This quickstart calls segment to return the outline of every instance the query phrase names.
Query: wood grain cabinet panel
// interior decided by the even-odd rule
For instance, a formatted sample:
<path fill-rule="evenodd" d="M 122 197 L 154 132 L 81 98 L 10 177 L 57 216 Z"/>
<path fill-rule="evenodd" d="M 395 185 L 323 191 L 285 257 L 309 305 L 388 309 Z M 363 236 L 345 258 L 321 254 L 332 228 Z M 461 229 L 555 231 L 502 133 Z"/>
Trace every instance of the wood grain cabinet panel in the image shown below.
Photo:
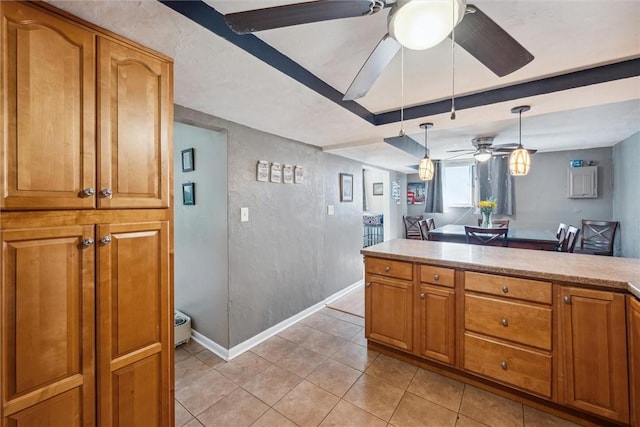
<path fill-rule="evenodd" d="M 544 304 L 552 304 L 552 288 L 551 283 L 534 280 L 518 278 L 500 275 L 472 272 L 465 272 L 465 290 L 489 294 L 510 299 L 517 299 Z"/>
<path fill-rule="evenodd" d="M 99 37 L 98 42 L 98 53 L 99 65 L 98 76 L 100 90 L 98 94 L 100 124 L 98 133 L 100 190 L 98 196 L 98 206 L 102 208 L 156 208 L 169 206 L 169 173 L 171 110 L 171 68 L 169 63 L 131 47 Z"/>
<path fill-rule="evenodd" d="M 101 426 L 115 426 L 140 425 L 134 420 L 140 420 L 143 413 L 163 422 L 154 425 L 171 425 L 170 412 L 171 369 L 169 354 L 171 350 L 169 337 L 172 321 L 169 308 L 170 298 L 168 253 L 169 249 L 169 222 L 151 222 L 149 223 L 98 225 L 97 235 L 101 241 L 98 248 L 98 276 L 99 280 L 98 307 L 98 340 L 100 344 L 98 356 L 98 381 L 100 385 L 99 418 Z M 148 398 L 153 400 L 139 407 L 136 407 Z"/>
<path fill-rule="evenodd" d="M 0 187 L 3 191 L 0 203 L 1 209 L 35 209 L 90 208 L 95 207 L 95 198 L 84 194 L 82 190 L 95 187 L 95 37 L 93 33 L 48 13 L 41 11 L 25 2 L 1 1 L 0 6 L 2 21 L 1 55 L 2 59 L 2 86 L 0 105 L 4 136 L 0 152 L 0 163 L 4 166 L 0 175 Z"/>
<path fill-rule="evenodd" d="M 68 425 L 93 425 L 95 413 L 93 408 L 95 392 L 94 357 L 94 333 L 95 323 L 94 250 L 93 239 L 83 246 L 83 239 L 92 239 L 94 235 L 93 226 L 60 227 L 1 231 L 3 284 L 2 291 L 2 402 L 5 421 L 19 425 L 49 425 L 35 422 L 42 419 L 69 420 L 60 408 L 66 401 L 71 405 L 68 410 L 77 409 L 76 420 Z M 51 400 L 68 392 L 67 397 Z M 66 425 L 60 422 L 52 425 Z"/>
<path fill-rule="evenodd" d="M 629 405 L 626 334 L 625 327 L 625 295 L 610 292 L 568 287 L 563 287 L 560 292 L 559 307 L 561 319 L 561 349 L 564 372 L 562 403 L 608 418 L 625 423 L 629 423 Z"/>
<path fill-rule="evenodd" d="M 412 351 L 413 347 L 413 284 L 409 282 L 366 275 L 365 280 L 365 337 L 370 339 L 402 349 Z"/>
<path fill-rule="evenodd" d="M 629 347 L 628 352 L 629 357 L 630 383 L 631 425 L 635 427 L 640 426 L 640 301 L 629 294 L 627 297 L 627 311 L 628 343 Z"/>
<path fill-rule="evenodd" d="M 93 424 L 83 423 L 82 394 L 79 388 L 75 388 L 16 413 L 9 415 L 6 419 L 7 424 L 3 424 L 3 426 L 14 427 L 38 427 L 42 426 L 61 427 L 79 427 Z"/>
<path fill-rule="evenodd" d="M 452 289 L 427 285 L 419 285 L 418 300 L 419 307 L 418 314 L 419 318 L 417 323 L 419 339 L 419 355 L 451 365 L 455 364 L 455 293 Z"/>

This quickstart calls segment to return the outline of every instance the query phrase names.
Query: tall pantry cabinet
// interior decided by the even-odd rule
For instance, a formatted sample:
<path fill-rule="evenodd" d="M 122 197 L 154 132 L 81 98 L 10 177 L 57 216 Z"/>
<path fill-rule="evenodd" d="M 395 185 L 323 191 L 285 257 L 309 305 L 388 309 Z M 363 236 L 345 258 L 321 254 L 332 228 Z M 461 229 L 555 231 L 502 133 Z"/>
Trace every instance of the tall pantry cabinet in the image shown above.
<path fill-rule="evenodd" d="M 0 47 L 0 104 L 2 131 L 0 154 L 1 325 L 0 330 L 0 415 L 2 427 L 51 426 L 169 426 L 173 424 L 173 334 L 171 168 L 173 106 L 173 60 L 42 3 L 0 1 Z"/>

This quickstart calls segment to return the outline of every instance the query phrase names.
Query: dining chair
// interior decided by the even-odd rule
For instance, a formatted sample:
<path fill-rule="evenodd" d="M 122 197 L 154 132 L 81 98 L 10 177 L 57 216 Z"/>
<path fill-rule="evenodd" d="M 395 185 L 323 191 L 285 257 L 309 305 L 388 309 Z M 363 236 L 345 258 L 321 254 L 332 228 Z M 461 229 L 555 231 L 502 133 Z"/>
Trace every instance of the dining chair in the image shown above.
<path fill-rule="evenodd" d="M 429 228 L 428 221 L 425 219 L 420 219 L 422 220 L 418 220 L 418 224 L 420 231 L 422 240 L 429 240 Z"/>
<path fill-rule="evenodd" d="M 500 246 L 507 247 L 508 243 L 507 237 L 508 233 L 508 227 L 489 228 L 466 226 L 465 227 L 466 242 L 470 244 L 485 245 Z"/>
<path fill-rule="evenodd" d="M 509 224 L 509 219 L 496 219 L 492 218 L 491 221 L 492 225 L 501 228 L 508 228 Z M 478 226 L 481 226 L 483 221 L 482 217 L 478 218 Z"/>
<path fill-rule="evenodd" d="M 432 217 L 426 219 L 428 227 L 429 232 L 430 231 L 436 228 L 435 219 Z"/>
<path fill-rule="evenodd" d="M 566 252 L 573 253 L 580 233 L 580 229 L 576 227 L 569 225 L 567 231 L 563 240 L 560 246 L 560 252 Z"/>
<path fill-rule="evenodd" d="M 580 238 L 580 244 L 576 252 L 600 255 L 613 256 L 613 249 L 615 236 L 618 226 L 618 221 L 587 220 L 582 219 L 582 234 Z"/>
<path fill-rule="evenodd" d="M 405 238 L 408 239 L 422 240 L 421 231 L 417 221 L 424 219 L 423 214 L 418 216 L 403 216 L 403 220 L 405 229 Z"/>
<path fill-rule="evenodd" d="M 558 240 L 558 244 L 557 251 L 561 251 L 562 249 L 562 245 L 564 241 L 567 231 L 567 225 L 561 222 L 558 227 L 556 234 L 556 239 Z"/>

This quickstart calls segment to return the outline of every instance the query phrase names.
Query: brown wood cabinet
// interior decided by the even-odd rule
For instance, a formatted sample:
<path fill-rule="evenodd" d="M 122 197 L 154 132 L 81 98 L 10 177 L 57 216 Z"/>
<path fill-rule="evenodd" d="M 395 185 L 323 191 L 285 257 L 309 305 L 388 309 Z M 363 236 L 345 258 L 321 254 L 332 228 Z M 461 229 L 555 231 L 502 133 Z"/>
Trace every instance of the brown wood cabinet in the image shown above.
<path fill-rule="evenodd" d="M 455 317 L 455 277 L 453 269 L 424 265 L 419 265 L 419 272 L 420 282 L 416 299 L 418 306 L 416 313 L 418 317 L 415 326 L 417 330 L 418 340 L 416 352 L 421 356 L 450 365 L 455 365 Z"/>
<path fill-rule="evenodd" d="M 172 305 L 170 188 L 172 177 L 172 60 L 42 3 L 1 1 L 0 6 L 0 31 L 3 138 L 0 153 L 0 184 L 4 190 L 0 200 L 0 235 L 2 242 L 0 417 L 2 426 L 169 426 L 173 424 L 173 310 Z"/>
<path fill-rule="evenodd" d="M 631 425 L 635 427 L 640 426 L 640 301 L 632 296 L 627 296 L 628 336 L 628 343 L 629 365 L 630 373 L 629 377 L 630 381 L 630 393 Z"/>
<path fill-rule="evenodd" d="M 562 287 L 558 304 L 560 319 L 560 349 L 562 365 L 562 378 L 559 383 L 561 403 L 624 423 L 629 423 L 627 352 L 625 325 L 625 296 L 611 292 L 585 289 L 573 287 Z"/>
<path fill-rule="evenodd" d="M 405 350 L 413 351 L 413 291 L 414 287 L 412 281 L 398 279 L 398 277 L 411 279 L 413 266 L 409 263 L 403 263 L 373 258 L 365 258 L 366 269 L 365 282 L 365 336 L 370 339 Z"/>

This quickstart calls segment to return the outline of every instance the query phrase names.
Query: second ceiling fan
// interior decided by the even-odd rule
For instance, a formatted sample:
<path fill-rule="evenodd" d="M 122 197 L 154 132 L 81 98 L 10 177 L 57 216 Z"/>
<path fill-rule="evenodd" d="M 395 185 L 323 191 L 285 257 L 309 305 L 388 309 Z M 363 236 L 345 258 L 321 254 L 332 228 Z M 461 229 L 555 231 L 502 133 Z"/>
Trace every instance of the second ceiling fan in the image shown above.
<path fill-rule="evenodd" d="M 313 1 L 224 14 L 225 23 L 235 32 L 241 34 L 302 24 L 374 14 L 385 8 L 390 8 L 386 33 L 369 56 L 344 95 L 343 100 L 355 100 L 365 96 L 374 83 L 402 46 L 417 50 L 433 47 L 450 35 L 451 31 L 455 27 L 455 42 L 463 48 L 500 78 L 523 67 L 534 59 L 533 55 L 476 6 L 466 4 L 466 0 L 317 0 Z"/>

